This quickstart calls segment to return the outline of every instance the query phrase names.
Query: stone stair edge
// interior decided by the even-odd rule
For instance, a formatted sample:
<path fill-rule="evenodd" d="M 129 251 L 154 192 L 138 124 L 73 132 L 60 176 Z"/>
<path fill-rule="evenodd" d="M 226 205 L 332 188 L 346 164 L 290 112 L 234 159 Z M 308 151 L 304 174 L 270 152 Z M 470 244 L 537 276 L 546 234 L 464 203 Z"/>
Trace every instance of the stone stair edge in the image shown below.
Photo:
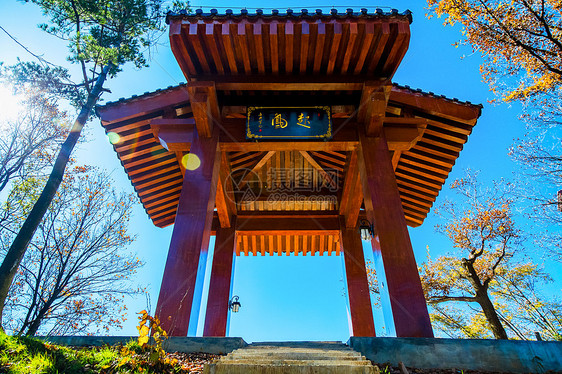
<path fill-rule="evenodd" d="M 243 364 L 264 364 L 276 366 L 307 365 L 315 366 L 318 364 L 323 366 L 325 365 L 330 366 L 335 365 L 356 366 L 371 365 L 370 361 L 364 360 L 266 360 L 268 359 L 260 360 L 252 359 L 250 360 L 222 360 L 218 362 L 230 365 Z"/>
<path fill-rule="evenodd" d="M 234 374 L 241 373 L 258 373 L 271 374 L 275 373 L 314 374 L 318 373 L 347 374 L 363 374 L 376 372 L 370 361 L 361 354 L 343 343 L 339 342 L 262 342 L 239 348 L 218 360 L 206 366 L 206 373 L 215 374 L 230 373 Z"/>
<path fill-rule="evenodd" d="M 228 353 L 227 357 L 282 357 L 304 356 L 306 355 L 310 357 L 324 357 L 326 356 L 344 358 L 351 358 L 355 359 L 363 356 L 358 352 L 343 353 L 337 352 L 270 352 L 263 354 L 243 352 L 233 352 L 229 354 Z"/>

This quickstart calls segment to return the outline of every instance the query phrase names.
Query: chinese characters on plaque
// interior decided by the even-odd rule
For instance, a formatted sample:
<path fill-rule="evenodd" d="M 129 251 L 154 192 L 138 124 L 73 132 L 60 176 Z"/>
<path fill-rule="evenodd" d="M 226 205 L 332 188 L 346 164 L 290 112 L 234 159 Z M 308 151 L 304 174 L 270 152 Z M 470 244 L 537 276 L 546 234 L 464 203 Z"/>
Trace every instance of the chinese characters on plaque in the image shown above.
<path fill-rule="evenodd" d="M 313 107 L 248 107 L 247 116 L 247 131 L 246 135 L 247 139 L 252 139 L 256 140 L 265 139 L 320 139 L 325 140 L 330 139 L 332 135 L 331 126 L 331 115 L 329 106 L 317 106 Z"/>

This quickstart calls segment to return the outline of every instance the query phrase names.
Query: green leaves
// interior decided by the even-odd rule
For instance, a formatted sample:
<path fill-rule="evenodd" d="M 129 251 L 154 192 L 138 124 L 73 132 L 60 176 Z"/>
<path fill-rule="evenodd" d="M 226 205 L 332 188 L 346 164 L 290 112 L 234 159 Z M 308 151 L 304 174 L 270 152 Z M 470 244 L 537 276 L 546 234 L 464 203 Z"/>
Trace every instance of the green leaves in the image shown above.
<path fill-rule="evenodd" d="M 83 64 L 83 82 L 89 82 L 94 79 L 102 67 L 109 64 L 114 65 L 109 73 L 110 78 L 120 71 L 120 66 L 131 61 L 137 68 L 144 67 L 147 63 L 143 53 L 154 44 L 157 35 L 163 31 L 163 15 L 161 11 L 162 0 L 30 0 L 42 9 L 44 14 L 50 18 L 50 23 L 38 26 L 44 31 L 57 37 L 68 41 L 70 54 L 68 58 L 70 62 Z M 91 71 L 96 72 L 89 77 L 90 72 L 85 67 L 86 63 L 91 66 Z"/>

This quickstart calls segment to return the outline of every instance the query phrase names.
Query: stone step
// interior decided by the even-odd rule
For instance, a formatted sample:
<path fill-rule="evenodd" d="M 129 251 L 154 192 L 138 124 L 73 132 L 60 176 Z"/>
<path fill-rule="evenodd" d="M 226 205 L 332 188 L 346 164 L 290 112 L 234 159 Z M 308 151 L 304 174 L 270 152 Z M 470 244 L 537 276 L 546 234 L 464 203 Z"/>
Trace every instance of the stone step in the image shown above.
<path fill-rule="evenodd" d="M 360 353 L 356 352 L 342 353 L 344 352 L 316 352 L 299 351 L 295 352 L 267 352 L 263 353 L 251 352 L 233 352 L 224 358 L 229 360 L 244 359 L 254 359 L 258 358 L 277 359 L 316 360 L 363 360 L 365 359 Z"/>
<path fill-rule="evenodd" d="M 319 374 L 323 373 L 330 374 L 373 374 L 378 372 L 365 357 L 340 342 L 265 342 L 261 343 L 255 343 L 243 348 L 238 349 L 223 357 L 219 361 L 205 366 L 205 374 L 220 374 L 227 373 L 231 374 L 246 373 L 250 374 L 254 373 L 273 374 L 279 373 L 294 374 Z"/>
<path fill-rule="evenodd" d="M 378 374 L 374 366 L 346 365 L 321 364 L 315 365 L 277 365 L 271 364 L 267 365 L 253 364 L 234 364 L 226 365 L 221 362 L 214 364 L 208 364 L 205 368 L 204 373 L 209 374 L 294 374 Z"/>
<path fill-rule="evenodd" d="M 293 348 L 300 348 L 323 349 L 342 349 L 349 350 L 350 348 L 346 345 L 341 342 L 319 341 L 297 341 L 295 342 L 255 342 L 244 348 L 247 349 L 259 349 L 275 347 L 282 348 L 282 347 Z"/>
<path fill-rule="evenodd" d="M 370 362 L 363 360 L 349 361 L 351 360 L 311 360 L 303 359 L 305 360 L 283 359 L 265 359 L 251 359 L 229 360 L 221 360 L 221 363 L 228 365 L 245 364 L 268 365 L 277 365 L 300 366 L 304 365 L 319 366 L 331 365 L 350 366 L 366 366 L 370 365 Z"/>
<path fill-rule="evenodd" d="M 278 347 L 268 347 L 254 348 L 249 347 L 245 348 L 240 348 L 234 351 L 236 352 L 240 351 L 247 352 L 254 354 L 264 354 L 270 352 L 321 352 L 319 353 L 326 352 L 330 352 L 336 354 L 351 354 L 355 352 L 349 348 L 343 349 L 337 349 L 315 348 L 296 348 L 282 347 L 276 348 Z"/>
<path fill-rule="evenodd" d="M 246 351 L 255 352 L 279 351 L 289 350 L 312 351 L 321 351 L 342 352 L 348 352 L 353 351 L 348 347 L 333 349 L 335 348 L 320 348 L 298 347 L 282 347 L 266 346 L 262 346 L 258 347 L 249 346 L 247 347 L 237 349 L 242 349 Z"/>

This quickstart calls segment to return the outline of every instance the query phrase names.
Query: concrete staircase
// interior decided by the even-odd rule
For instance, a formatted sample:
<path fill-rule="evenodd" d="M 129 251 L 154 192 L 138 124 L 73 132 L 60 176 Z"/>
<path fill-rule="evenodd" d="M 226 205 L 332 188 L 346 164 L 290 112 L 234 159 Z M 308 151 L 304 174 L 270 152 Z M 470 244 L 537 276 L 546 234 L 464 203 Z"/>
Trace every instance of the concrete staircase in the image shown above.
<path fill-rule="evenodd" d="M 274 374 L 278 373 L 295 374 L 318 374 L 322 373 L 337 374 L 379 374 L 379 369 L 374 366 L 359 353 L 339 342 L 272 342 L 270 343 L 255 343 L 243 348 L 238 349 L 223 357 L 217 362 L 207 365 L 204 372 L 208 374 L 220 374 L 224 373 L 235 374 L 249 374 L 253 373 Z"/>

